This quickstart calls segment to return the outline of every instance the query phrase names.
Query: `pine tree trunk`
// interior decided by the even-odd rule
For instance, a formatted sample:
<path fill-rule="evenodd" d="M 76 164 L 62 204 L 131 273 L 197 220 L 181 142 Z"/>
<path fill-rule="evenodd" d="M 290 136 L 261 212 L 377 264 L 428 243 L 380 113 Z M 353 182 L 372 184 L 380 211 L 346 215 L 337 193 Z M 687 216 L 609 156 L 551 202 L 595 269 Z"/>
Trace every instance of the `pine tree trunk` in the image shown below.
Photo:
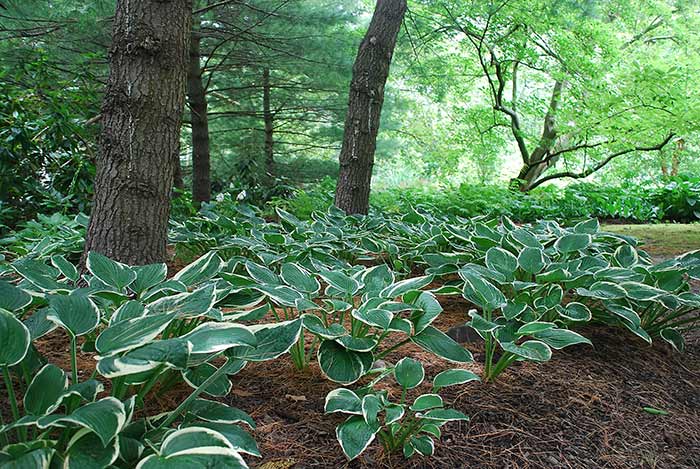
<path fill-rule="evenodd" d="M 192 184 L 193 200 L 197 206 L 202 202 L 207 202 L 211 200 L 210 157 L 210 151 L 208 117 L 208 106 L 202 79 L 202 71 L 200 63 L 200 35 L 197 30 L 193 30 L 190 43 L 189 56 L 189 65 L 187 79 L 187 94 L 191 117 L 192 141 Z"/>
<path fill-rule="evenodd" d="M 86 237 L 85 252 L 96 251 L 122 262 L 133 264 L 144 264 L 165 261 L 170 200 L 175 172 L 175 159 L 179 154 L 179 140 L 184 101 L 188 45 L 192 18 L 191 0 L 118 0 L 113 26 L 112 44 L 109 57 L 110 73 L 102 107 L 102 130 L 96 170 L 94 205 Z"/>
<path fill-rule="evenodd" d="M 265 154 L 265 163 L 267 175 L 267 180 L 269 185 L 273 185 L 275 176 L 275 166 L 273 144 L 274 144 L 273 135 L 273 115 L 271 111 L 270 84 L 270 70 L 266 67 L 263 71 L 263 108 L 264 126 L 265 140 L 264 144 Z"/>
<path fill-rule="evenodd" d="M 378 0 L 367 32 L 361 44 L 353 67 L 348 106 L 345 122 L 343 142 L 339 158 L 340 169 L 334 204 L 348 214 L 367 214 L 369 207 L 369 198 L 374 157 L 386 82 L 397 37 L 407 7 L 406 0 Z"/>

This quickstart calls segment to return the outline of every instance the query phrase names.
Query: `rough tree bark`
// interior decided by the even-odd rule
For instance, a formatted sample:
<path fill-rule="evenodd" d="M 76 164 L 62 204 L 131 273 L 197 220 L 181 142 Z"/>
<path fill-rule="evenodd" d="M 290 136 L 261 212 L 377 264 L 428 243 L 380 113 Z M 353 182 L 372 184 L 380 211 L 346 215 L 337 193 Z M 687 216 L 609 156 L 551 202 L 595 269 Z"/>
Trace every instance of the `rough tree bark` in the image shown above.
<path fill-rule="evenodd" d="M 211 197 L 210 158 L 210 150 L 208 116 L 208 107 L 202 77 L 202 69 L 200 63 L 200 47 L 201 37 L 199 31 L 199 24 L 196 23 L 191 36 L 189 52 L 189 64 L 187 78 L 187 95 L 191 118 L 192 158 L 192 185 L 193 201 L 198 207 L 200 203 L 210 201 Z M 199 23 L 200 19 L 198 17 L 194 20 Z"/>
<path fill-rule="evenodd" d="M 263 107 L 264 129 L 265 138 L 264 142 L 265 158 L 265 164 L 269 185 L 274 184 L 275 172 L 273 129 L 274 117 L 271 110 L 270 83 L 270 72 L 269 68 L 265 68 L 262 75 L 263 95 Z"/>
<path fill-rule="evenodd" d="M 175 159 L 179 153 L 179 137 L 184 103 L 188 45 L 191 28 L 192 8 L 191 0 L 117 0 L 109 59 L 110 72 L 102 107 L 102 128 L 96 172 L 94 205 L 86 237 L 84 259 L 87 252 L 96 251 L 121 262 L 136 264 L 163 262 L 166 258 L 167 233 L 171 193 L 175 171 Z"/>
<path fill-rule="evenodd" d="M 344 136 L 339 158 L 340 170 L 335 196 L 335 205 L 348 214 L 367 214 L 369 207 L 369 197 L 374 156 L 382 106 L 384 98 L 384 90 L 398 33 L 407 7 L 406 0 L 377 0 L 373 16 L 366 34 L 360 45 L 353 69 L 350 87 L 348 107 L 344 127 Z"/>

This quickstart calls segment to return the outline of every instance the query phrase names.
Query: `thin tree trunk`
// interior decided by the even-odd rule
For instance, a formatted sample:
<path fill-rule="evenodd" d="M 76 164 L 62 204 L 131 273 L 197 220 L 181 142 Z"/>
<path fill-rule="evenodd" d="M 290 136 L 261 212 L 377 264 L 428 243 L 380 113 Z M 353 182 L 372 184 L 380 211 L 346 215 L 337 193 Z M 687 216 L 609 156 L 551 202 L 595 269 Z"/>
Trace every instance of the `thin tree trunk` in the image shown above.
<path fill-rule="evenodd" d="M 174 162 L 175 167 L 174 180 L 173 186 L 174 184 L 173 198 L 179 198 L 180 194 L 184 189 L 184 182 L 182 172 L 182 168 L 179 154 L 177 155 Z"/>
<path fill-rule="evenodd" d="M 273 114 L 271 110 L 270 83 L 270 70 L 266 67 L 263 71 L 262 83 L 263 85 L 263 110 L 265 138 L 264 146 L 265 152 L 265 163 L 268 181 L 270 186 L 274 183 L 275 173 L 274 151 L 273 146 L 274 142 L 273 137 Z"/>
<path fill-rule="evenodd" d="M 369 198 L 374 157 L 384 95 L 384 88 L 387 80 L 398 33 L 407 7 L 406 0 L 377 0 L 373 16 L 367 32 L 360 45 L 353 69 L 349 95 L 348 110 L 346 115 L 343 142 L 339 157 L 340 169 L 334 204 L 348 214 L 367 214 L 369 207 Z"/>
<path fill-rule="evenodd" d="M 96 172 L 94 205 L 86 237 L 85 252 L 96 251 L 122 262 L 135 265 L 165 261 L 170 200 L 175 170 L 175 160 L 179 153 L 179 139 L 184 102 L 188 44 L 191 27 L 192 7 L 191 0 L 117 0 L 109 61 L 110 73 L 102 107 L 102 130 Z"/>
<path fill-rule="evenodd" d="M 562 81 L 556 81 L 553 88 L 550 103 L 544 121 L 541 137 L 537 147 L 528 156 L 526 161 L 520 171 L 517 178 L 517 186 L 520 191 L 525 192 L 530 190 L 533 184 L 546 170 L 557 162 L 558 156 L 551 157 L 550 154 L 556 143 L 558 135 L 556 128 L 556 115 L 561 99 L 561 95 L 564 84 Z"/>
<path fill-rule="evenodd" d="M 203 202 L 211 201 L 211 178 L 210 151 L 208 117 L 208 106 L 202 79 L 202 71 L 200 63 L 200 37 L 198 24 L 196 30 L 192 30 L 189 52 L 189 65 L 187 79 L 187 93 L 191 116 L 192 144 L 192 184 L 193 200 L 197 206 Z M 196 22 L 200 21 L 197 17 Z"/>

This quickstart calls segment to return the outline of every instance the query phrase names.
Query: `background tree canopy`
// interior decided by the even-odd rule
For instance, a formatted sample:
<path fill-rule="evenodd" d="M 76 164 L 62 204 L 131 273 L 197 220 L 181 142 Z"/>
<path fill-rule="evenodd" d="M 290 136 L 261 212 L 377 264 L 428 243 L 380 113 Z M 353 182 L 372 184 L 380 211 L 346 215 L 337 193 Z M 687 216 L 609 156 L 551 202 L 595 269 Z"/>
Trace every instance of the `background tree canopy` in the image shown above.
<path fill-rule="evenodd" d="M 416 0 L 408 4 L 386 87 L 374 168 L 373 189 L 410 188 L 484 184 L 528 190 L 541 185 L 564 185 L 578 179 L 616 185 L 633 182 L 658 185 L 668 178 L 697 174 L 699 114 L 700 16 L 696 2 L 683 0 L 477 1 Z M 194 33 L 199 41 L 199 75 L 207 110 L 212 192 L 241 191 L 258 200 L 289 196 L 298 186 L 336 177 L 353 57 L 371 17 L 374 2 L 306 0 L 198 1 L 193 5 Z M 1 167 L 0 202 L 3 224 L 12 225 L 43 210 L 89 211 L 102 96 L 106 79 L 114 0 L 3 1 L 0 12 L 0 81 L 5 98 L 0 106 Z M 188 188 L 192 178 L 192 103 L 188 103 L 181 140 L 181 173 Z"/>

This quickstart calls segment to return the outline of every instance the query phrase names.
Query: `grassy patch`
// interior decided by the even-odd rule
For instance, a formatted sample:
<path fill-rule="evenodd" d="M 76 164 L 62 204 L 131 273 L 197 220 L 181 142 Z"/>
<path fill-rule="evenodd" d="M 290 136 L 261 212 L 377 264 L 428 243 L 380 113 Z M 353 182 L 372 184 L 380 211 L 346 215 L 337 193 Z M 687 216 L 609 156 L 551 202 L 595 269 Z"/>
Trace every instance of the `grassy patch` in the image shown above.
<path fill-rule="evenodd" d="M 670 224 L 626 225 L 612 224 L 603 226 L 604 230 L 626 235 L 633 236 L 644 243 L 643 248 L 651 254 L 657 256 L 672 256 L 689 251 L 700 249 L 700 224 Z"/>

